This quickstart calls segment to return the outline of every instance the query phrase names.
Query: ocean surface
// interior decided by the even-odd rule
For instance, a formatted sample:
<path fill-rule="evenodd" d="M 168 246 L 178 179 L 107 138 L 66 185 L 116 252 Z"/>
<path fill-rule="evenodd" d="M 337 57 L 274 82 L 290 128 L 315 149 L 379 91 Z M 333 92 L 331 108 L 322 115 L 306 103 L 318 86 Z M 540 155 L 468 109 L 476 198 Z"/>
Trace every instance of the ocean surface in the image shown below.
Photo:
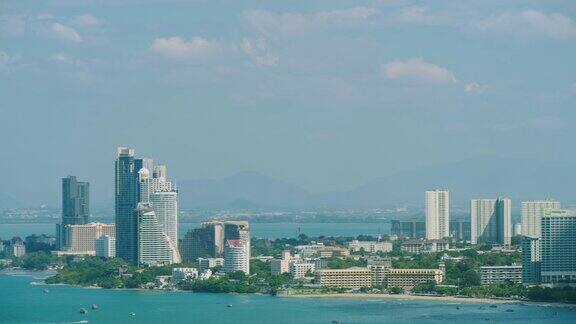
<path fill-rule="evenodd" d="M 305 234 L 309 236 L 318 236 L 322 235 L 329 236 L 356 236 L 363 234 L 376 236 L 380 234 L 390 234 L 390 223 L 250 223 L 252 237 L 277 238 L 281 238 L 296 237 L 300 234 Z M 48 234 L 55 235 L 55 224 L 33 224 L 0 224 L 0 239 L 8 239 L 17 236 L 24 238 L 29 235 L 34 234 Z M 200 226 L 200 223 L 179 223 L 179 236 L 183 237 L 187 230 Z"/>
<path fill-rule="evenodd" d="M 510 304 L 499 304 L 497 308 L 490 308 L 487 304 L 457 303 L 447 303 L 439 301 L 352 300 L 320 298 L 291 298 L 262 295 L 211 294 L 201 293 L 90 289 L 68 286 L 30 285 L 34 281 L 40 281 L 29 276 L 0 275 L 0 323 L 78 323 L 83 320 L 92 323 L 230 323 L 238 324 L 249 323 L 331 323 L 335 321 L 342 323 L 453 323 L 576 323 L 576 309 L 572 308 Z M 79 314 L 81 308 L 87 309 L 88 314 Z M 90 310 L 92 304 L 98 305 L 98 310 Z"/>

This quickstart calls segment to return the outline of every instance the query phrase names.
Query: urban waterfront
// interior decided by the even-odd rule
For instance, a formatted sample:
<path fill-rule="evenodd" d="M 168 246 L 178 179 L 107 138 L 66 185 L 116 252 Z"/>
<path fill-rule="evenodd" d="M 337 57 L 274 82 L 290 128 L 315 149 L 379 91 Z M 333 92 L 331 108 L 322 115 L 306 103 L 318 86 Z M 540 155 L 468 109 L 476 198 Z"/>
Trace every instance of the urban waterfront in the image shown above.
<path fill-rule="evenodd" d="M 251 223 L 251 232 L 254 237 L 271 238 L 286 238 L 295 237 L 300 234 L 304 234 L 308 236 L 346 236 L 371 235 L 376 236 L 380 234 L 390 234 L 390 223 Z M 23 223 L 19 224 L 0 224 L 0 238 L 7 239 L 16 236 L 23 238 L 29 235 L 36 234 L 44 234 L 55 235 L 55 224 L 44 223 L 40 224 L 34 223 Z M 180 223 L 178 231 L 181 238 L 188 230 L 199 226 L 200 223 Z"/>
<path fill-rule="evenodd" d="M 164 321 L 168 318 L 173 322 L 220 323 L 329 323 L 336 321 L 343 323 L 378 323 L 417 322 L 438 323 L 464 321 L 468 323 L 521 323 L 541 323 L 553 321 L 557 323 L 573 323 L 576 318 L 576 309 L 571 307 L 559 307 L 513 304 L 497 304 L 496 309 L 481 303 L 449 303 L 438 301 L 362 300 L 348 299 L 275 297 L 264 295 L 250 295 L 124 290 L 91 289 L 68 286 L 47 286 L 30 284 L 41 279 L 28 276 L 0 275 L 0 285 L 4 293 L 0 295 L 0 323 L 67 323 L 85 321 L 92 323 L 156 323 Z M 83 315 L 78 312 L 80 308 L 88 308 L 88 313 Z M 98 310 L 89 310 L 92 304 L 98 305 Z"/>

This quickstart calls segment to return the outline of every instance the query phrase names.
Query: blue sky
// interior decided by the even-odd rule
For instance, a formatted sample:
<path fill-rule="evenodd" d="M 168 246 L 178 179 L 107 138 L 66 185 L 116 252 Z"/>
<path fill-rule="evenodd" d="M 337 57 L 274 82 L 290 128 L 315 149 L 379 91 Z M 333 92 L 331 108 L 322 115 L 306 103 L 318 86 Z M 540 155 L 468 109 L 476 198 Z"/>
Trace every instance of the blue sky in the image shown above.
<path fill-rule="evenodd" d="M 134 146 L 139 154 L 167 163 L 172 176 L 179 179 L 224 177 L 239 171 L 252 170 L 297 184 L 313 192 L 346 189 L 397 171 L 488 155 L 519 158 L 570 161 L 576 158 L 573 147 L 576 92 L 576 3 L 570 1 L 198 1 L 1 1 L 0 5 L 0 139 L 0 167 L 6 171 L 0 190 L 26 202 L 58 205 L 59 178 L 70 173 L 91 181 L 97 195 L 111 197 L 115 146 Z"/>

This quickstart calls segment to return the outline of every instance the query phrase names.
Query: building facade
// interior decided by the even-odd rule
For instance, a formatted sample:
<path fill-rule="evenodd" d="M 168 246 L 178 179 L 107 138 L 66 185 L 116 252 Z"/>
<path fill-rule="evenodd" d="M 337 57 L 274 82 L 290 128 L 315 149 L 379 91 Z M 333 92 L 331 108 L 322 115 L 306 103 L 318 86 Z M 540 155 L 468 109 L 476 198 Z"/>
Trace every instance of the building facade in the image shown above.
<path fill-rule="evenodd" d="M 323 287 L 359 288 L 368 287 L 372 287 L 372 274 L 371 270 L 367 268 L 353 267 L 354 268 L 342 269 L 327 269 L 317 270 L 315 274 L 315 279 L 318 284 Z"/>
<path fill-rule="evenodd" d="M 542 215 L 540 248 L 541 256 L 541 282 L 550 285 L 565 284 L 572 284 L 576 283 L 576 212 L 558 209 L 546 209 Z"/>
<path fill-rule="evenodd" d="M 425 196 L 426 231 L 426 239 L 441 239 L 449 236 L 449 192 L 446 190 L 437 190 L 430 190 L 426 191 Z"/>
<path fill-rule="evenodd" d="M 109 258 L 114 258 L 116 255 L 116 241 L 114 237 L 107 235 L 103 235 L 95 240 L 95 255 L 100 257 Z"/>
<path fill-rule="evenodd" d="M 391 242 L 385 242 L 363 241 L 353 240 L 347 244 L 349 249 L 353 252 L 357 252 L 364 251 L 368 253 L 385 252 L 391 252 L 393 247 Z"/>
<path fill-rule="evenodd" d="M 280 259 L 274 259 L 270 261 L 271 271 L 271 275 L 279 275 L 290 272 L 290 263 L 292 258 L 290 252 L 291 251 L 283 251 Z"/>
<path fill-rule="evenodd" d="M 450 220 L 449 226 L 450 230 L 450 236 L 456 239 L 457 240 L 463 240 L 467 241 L 471 239 L 471 222 L 468 220 L 464 220 L 458 219 L 460 220 Z"/>
<path fill-rule="evenodd" d="M 485 243 L 511 245 L 512 230 L 511 209 L 511 200 L 507 198 L 499 198 L 497 199 L 473 199 L 470 204 L 471 218 L 471 244 Z"/>
<path fill-rule="evenodd" d="M 530 237 L 539 238 L 541 237 L 541 221 L 543 213 L 547 209 L 560 209 L 561 207 L 560 202 L 553 199 L 545 199 L 547 200 L 529 201 L 525 201 L 521 203 L 521 217 L 522 235 Z"/>
<path fill-rule="evenodd" d="M 538 238 L 524 236 L 522 239 L 522 282 L 525 284 L 537 284 L 541 282 L 540 275 L 541 258 L 540 253 L 540 239 Z"/>
<path fill-rule="evenodd" d="M 510 266 L 482 266 L 480 272 L 482 285 L 496 284 L 515 283 L 522 283 L 522 266 L 518 265 L 512 265 Z"/>
<path fill-rule="evenodd" d="M 61 222 L 58 226 L 57 231 L 57 246 L 60 249 L 67 245 L 66 238 L 67 236 L 64 229 L 65 225 L 77 225 L 88 224 L 90 212 L 89 203 L 89 183 L 77 181 L 76 176 L 69 176 L 62 179 L 62 217 Z"/>
<path fill-rule="evenodd" d="M 225 245 L 224 254 L 224 266 L 223 268 L 224 272 L 228 272 L 241 271 L 248 275 L 250 271 L 250 264 L 249 247 L 248 243 L 243 240 L 239 239 L 232 239 L 226 241 Z"/>
<path fill-rule="evenodd" d="M 442 283 L 444 275 L 442 271 L 438 269 L 386 269 L 386 283 L 388 287 L 400 287 L 405 290 L 410 291 L 416 284 L 421 283 L 432 281 L 438 284 Z"/>
<path fill-rule="evenodd" d="M 245 221 L 212 221 L 203 223 L 200 228 L 192 229 L 188 231 L 182 241 L 180 248 L 181 254 L 183 259 L 189 261 L 194 261 L 200 257 L 219 257 L 223 256 L 225 244 L 226 240 L 241 240 L 247 244 L 248 248 L 250 247 L 250 234 L 249 223 Z"/>
<path fill-rule="evenodd" d="M 198 267 L 200 272 L 202 272 L 208 269 L 220 266 L 221 267 L 225 266 L 224 265 L 224 259 L 222 258 L 198 258 L 197 261 Z"/>
<path fill-rule="evenodd" d="M 106 235 L 115 238 L 116 232 L 115 224 L 107 224 L 95 222 L 81 225 L 65 225 L 64 230 L 67 236 L 66 240 L 67 244 L 63 249 L 68 252 L 83 254 L 81 253 L 90 254 L 94 254 L 96 249 L 95 244 L 96 240 L 102 236 Z"/>
<path fill-rule="evenodd" d="M 441 252 L 449 249 L 449 242 L 445 240 L 411 240 L 405 242 L 401 244 L 401 251 L 403 252 L 420 254 L 421 253 L 428 253 Z"/>

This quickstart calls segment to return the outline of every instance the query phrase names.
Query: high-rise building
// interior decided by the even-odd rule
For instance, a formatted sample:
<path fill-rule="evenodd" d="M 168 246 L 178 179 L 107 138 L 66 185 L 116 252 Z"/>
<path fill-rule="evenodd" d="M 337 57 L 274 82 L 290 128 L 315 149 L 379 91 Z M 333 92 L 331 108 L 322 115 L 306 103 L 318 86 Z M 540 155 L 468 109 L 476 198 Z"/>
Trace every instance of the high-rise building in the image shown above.
<path fill-rule="evenodd" d="M 194 261 L 198 258 L 203 257 L 221 257 L 224 252 L 224 245 L 227 240 L 241 240 L 247 243 L 249 254 L 250 244 L 249 224 L 245 221 L 210 221 L 202 224 L 201 228 L 191 229 L 185 235 L 180 247 L 182 258 L 187 261 Z"/>
<path fill-rule="evenodd" d="M 172 186 L 171 182 L 166 179 L 166 167 L 162 165 L 153 167 L 154 172 L 150 176 L 150 171 L 146 168 L 139 169 L 140 201 L 143 203 L 148 203 L 154 210 L 156 218 L 161 229 L 164 234 L 169 240 L 170 244 L 175 260 L 180 260 L 178 245 L 178 192 Z"/>
<path fill-rule="evenodd" d="M 511 214 L 511 200 L 507 198 L 500 198 L 496 199 L 475 199 L 471 200 L 470 208 L 471 212 L 471 244 L 477 244 L 480 242 L 507 245 L 511 244 L 512 231 Z"/>
<path fill-rule="evenodd" d="M 66 239 L 67 235 L 64 231 L 65 225 L 76 225 L 87 224 L 89 219 L 89 183 L 77 181 L 76 176 L 69 176 L 62 179 L 62 218 L 61 223 L 57 225 L 57 242 L 58 248 L 62 248 L 67 245 Z"/>
<path fill-rule="evenodd" d="M 541 238 L 540 242 L 541 264 L 541 279 L 542 283 L 553 285 L 564 283 L 576 283 L 576 212 L 558 209 L 545 209 L 541 221 Z"/>
<path fill-rule="evenodd" d="M 239 239 L 229 239 L 231 240 L 226 240 L 224 252 L 224 266 L 223 268 L 224 272 L 228 272 L 241 271 L 248 275 L 250 271 L 250 266 L 249 245 L 246 241 Z"/>
<path fill-rule="evenodd" d="M 527 284 L 536 284 L 540 283 L 541 260 L 540 249 L 540 239 L 538 238 L 524 236 L 522 239 L 522 283 Z"/>
<path fill-rule="evenodd" d="M 137 249 L 138 253 L 137 263 L 153 266 L 180 262 L 179 257 L 173 247 L 168 236 L 166 236 L 153 208 L 147 203 L 139 203 L 134 213 L 137 220 L 138 245 Z"/>
<path fill-rule="evenodd" d="M 100 257 L 109 258 L 114 258 L 116 254 L 115 251 L 115 247 L 116 241 L 114 237 L 108 235 L 104 235 L 95 240 L 95 255 Z"/>
<path fill-rule="evenodd" d="M 449 192 L 446 190 L 427 190 L 425 196 L 426 204 L 425 208 L 426 218 L 426 239 L 441 239 L 449 236 Z"/>
<path fill-rule="evenodd" d="M 145 164 L 147 164 L 147 160 L 139 159 L 135 159 L 135 153 L 134 149 L 123 147 L 117 148 L 117 158 L 115 164 L 115 213 L 116 235 L 116 255 L 128 262 L 135 264 L 138 262 L 138 229 L 137 214 L 134 212 L 140 200 L 139 176 L 138 171 L 142 169 Z"/>
<path fill-rule="evenodd" d="M 540 238 L 541 236 L 541 219 L 545 209 L 560 209 L 561 207 L 560 202 L 553 199 L 545 199 L 547 200 L 531 201 L 526 201 L 521 203 L 521 221 L 522 235 L 531 237 Z"/>
<path fill-rule="evenodd" d="M 450 233 L 451 237 L 452 237 L 458 240 L 470 240 L 471 234 L 471 222 L 468 220 L 456 219 L 458 220 L 450 220 L 449 225 Z"/>

